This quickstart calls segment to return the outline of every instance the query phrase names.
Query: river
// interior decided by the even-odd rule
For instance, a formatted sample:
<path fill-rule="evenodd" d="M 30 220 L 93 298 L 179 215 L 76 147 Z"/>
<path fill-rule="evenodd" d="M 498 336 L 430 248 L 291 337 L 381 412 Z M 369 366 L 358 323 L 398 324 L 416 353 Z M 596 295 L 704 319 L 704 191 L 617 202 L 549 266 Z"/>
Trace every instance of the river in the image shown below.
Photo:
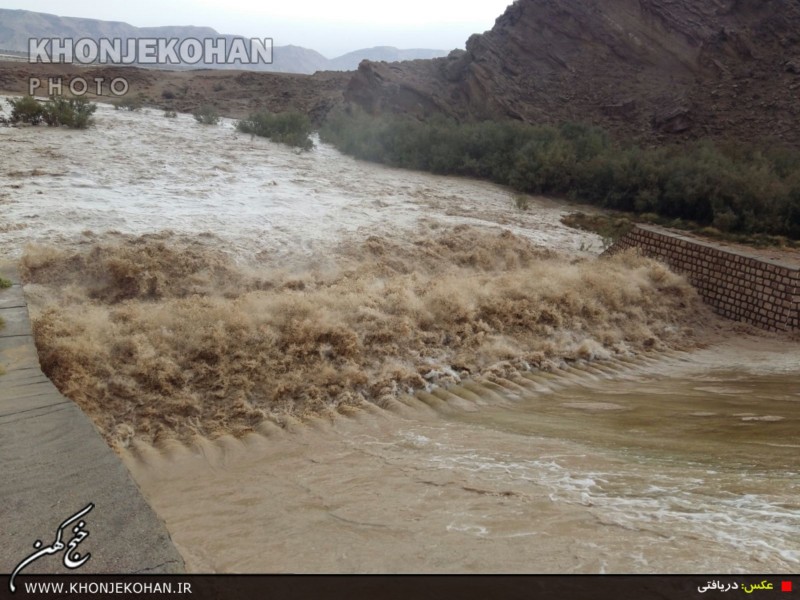
<path fill-rule="evenodd" d="M 15 261 L 25 253 L 31 275 L 26 290 L 33 320 L 42 324 L 36 338 L 61 389 L 80 404 L 119 452 L 194 572 L 562 572 L 566 573 L 689 572 L 796 572 L 800 563 L 800 442 L 800 351 L 797 340 L 724 323 L 705 313 L 679 314 L 681 302 L 661 307 L 647 293 L 665 277 L 656 267 L 637 265 L 593 273 L 602 241 L 559 223 L 568 205 L 534 197 L 530 211 L 518 211 L 509 190 L 483 182 L 402 171 L 355 161 L 322 144 L 306 154 L 236 133 L 228 120 L 218 127 L 200 127 L 187 114 L 169 120 L 156 111 L 128 113 L 101 106 L 95 127 L 86 131 L 0 128 L 0 141 L 10 158 L 0 180 L 0 257 Z M 280 379 L 282 387 L 312 400 L 336 392 L 337 411 L 268 410 L 254 400 L 276 381 L 267 376 L 261 388 L 246 387 L 259 371 L 273 372 L 274 356 L 254 365 L 245 377 L 235 361 L 224 370 L 225 389 L 212 391 L 226 402 L 207 413 L 197 370 L 169 356 L 196 350 L 196 346 L 176 345 L 175 313 L 197 319 L 195 330 L 208 318 L 264 335 L 273 325 L 250 315 L 310 299 L 325 306 L 326 320 L 324 353 L 299 372 L 315 386 Z M 535 276 L 547 284 L 540 303 L 572 304 L 546 313 L 539 337 L 519 337 L 516 319 L 499 323 L 502 330 L 467 331 L 457 318 L 432 350 L 426 337 L 406 356 L 387 340 L 372 349 L 380 368 L 359 355 L 337 356 L 340 332 L 364 340 L 363 319 L 384 320 L 397 337 L 416 312 L 424 313 L 413 325 L 475 309 L 490 280 L 495 303 L 530 289 L 517 286 Z M 139 258 L 199 240 L 203 250 L 187 256 L 218 261 L 227 286 L 212 306 L 193 304 L 190 294 L 218 283 L 158 262 L 148 294 L 113 295 L 83 279 L 98 276 L 91 265 L 136 262 L 118 249 L 145 248 Z M 382 402 L 345 401 L 383 371 L 389 356 L 396 369 L 422 373 L 426 390 L 410 396 L 389 375 Z M 323 366 L 333 360 L 339 374 L 358 363 L 359 373 L 334 382 Z M 421 289 L 399 306 L 382 300 L 416 285 Z M 230 330 L 222 337 L 197 339 L 198 346 L 224 338 L 222 354 L 233 354 Z M 148 395 L 147 413 L 131 413 L 132 398 Z M 453 280 L 432 300 L 425 294 L 449 275 Z M 558 258 L 536 257 L 528 246 L 558 251 Z M 528 347 L 546 339 L 549 349 L 534 356 Z M 622 299 L 614 296 L 633 281 L 639 286 Z M 471 239 L 481 252 L 463 258 Z M 193 439 L 175 423 L 192 422 Z M 671 289 L 690 294 L 685 285 L 668 281 Z M 240 397 L 236 420 L 228 405 Z"/>

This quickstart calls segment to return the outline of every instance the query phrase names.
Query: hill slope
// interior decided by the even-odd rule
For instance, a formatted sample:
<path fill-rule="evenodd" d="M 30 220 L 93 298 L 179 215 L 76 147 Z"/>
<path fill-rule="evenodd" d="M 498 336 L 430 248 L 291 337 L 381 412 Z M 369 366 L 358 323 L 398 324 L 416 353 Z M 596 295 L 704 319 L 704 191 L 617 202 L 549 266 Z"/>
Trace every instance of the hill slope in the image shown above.
<path fill-rule="evenodd" d="M 673 137 L 729 136 L 754 138 L 772 136 L 800 143 L 800 102 L 800 6 L 792 0 L 606 0 L 600 3 L 589 0 L 516 0 L 487 33 L 470 37 L 465 51 L 455 51 L 446 58 L 395 64 L 364 62 L 348 87 L 346 98 L 373 112 L 388 111 L 422 115 L 441 112 L 460 119 L 507 117 L 535 122 L 572 120 L 600 123 L 627 136 L 656 140 Z"/>

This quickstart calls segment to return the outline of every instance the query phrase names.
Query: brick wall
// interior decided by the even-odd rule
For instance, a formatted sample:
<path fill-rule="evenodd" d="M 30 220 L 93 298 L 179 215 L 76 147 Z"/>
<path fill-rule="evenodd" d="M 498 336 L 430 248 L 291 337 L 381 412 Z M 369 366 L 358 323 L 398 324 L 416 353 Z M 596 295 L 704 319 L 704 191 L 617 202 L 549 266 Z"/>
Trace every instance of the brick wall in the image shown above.
<path fill-rule="evenodd" d="M 800 329 L 800 270 L 797 265 L 779 263 L 735 250 L 726 249 L 656 227 L 638 225 L 628 234 L 616 242 L 605 254 L 613 254 L 634 246 L 644 255 L 664 262 L 674 270 L 685 275 L 701 296 L 718 314 L 772 331 L 791 331 Z"/>

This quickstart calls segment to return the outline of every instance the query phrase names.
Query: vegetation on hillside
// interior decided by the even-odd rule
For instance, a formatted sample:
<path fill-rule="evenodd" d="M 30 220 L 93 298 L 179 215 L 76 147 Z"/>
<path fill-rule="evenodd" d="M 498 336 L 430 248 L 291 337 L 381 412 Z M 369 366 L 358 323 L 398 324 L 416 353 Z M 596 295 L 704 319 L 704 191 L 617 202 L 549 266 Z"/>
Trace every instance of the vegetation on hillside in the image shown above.
<path fill-rule="evenodd" d="M 312 126 L 308 117 L 304 114 L 295 112 L 273 113 L 262 111 L 251 115 L 237 123 L 237 129 L 241 132 L 268 138 L 272 141 L 285 144 L 305 150 L 312 150 L 313 142 L 310 137 Z"/>
<path fill-rule="evenodd" d="M 424 122 L 398 116 L 374 117 L 350 109 L 331 112 L 320 132 L 321 139 L 358 158 L 405 168 L 489 179 L 523 192 L 566 196 L 577 201 L 638 214 L 651 213 L 667 219 L 684 220 L 730 233 L 783 235 L 800 240 L 800 151 L 776 146 L 762 149 L 700 141 L 681 146 L 646 148 L 614 142 L 604 130 L 592 126 L 570 123 L 559 126 L 525 124 L 518 122 L 486 122 L 462 125 L 442 118 Z"/>

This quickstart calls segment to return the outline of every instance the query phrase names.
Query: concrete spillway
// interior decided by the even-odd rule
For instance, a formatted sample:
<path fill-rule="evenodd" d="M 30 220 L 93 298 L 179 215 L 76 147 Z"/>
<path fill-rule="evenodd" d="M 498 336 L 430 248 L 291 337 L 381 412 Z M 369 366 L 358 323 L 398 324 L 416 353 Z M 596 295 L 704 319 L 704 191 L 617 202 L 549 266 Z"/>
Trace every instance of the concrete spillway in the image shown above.
<path fill-rule="evenodd" d="M 10 288 L 0 290 L 0 314 L 5 324 L 0 330 L 0 468 L 3 477 L 0 487 L 0 573 L 11 573 L 21 561 L 35 552 L 33 543 L 41 539 L 45 546 L 53 542 L 60 524 L 92 503 L 95 507 L 82 518 L 89 536 L 81 543 L 80 554 L 91 553 L 91 559 L 75 573 L 166 573 L 183 571 L 183 561 L 174 547 L 162 522 L 151 509 L 116 454 L 105 443 L 87 416 L 73 402 L 62 395 L 41 371 L 22 289 L 14 270 L 0 267 L 0 274 L 15 284 Z M 67 573 L 60 552 L 31 563 L 22 573 Z M 63 533 L 66 543 L 73 537 L 71 528 Z"/>

